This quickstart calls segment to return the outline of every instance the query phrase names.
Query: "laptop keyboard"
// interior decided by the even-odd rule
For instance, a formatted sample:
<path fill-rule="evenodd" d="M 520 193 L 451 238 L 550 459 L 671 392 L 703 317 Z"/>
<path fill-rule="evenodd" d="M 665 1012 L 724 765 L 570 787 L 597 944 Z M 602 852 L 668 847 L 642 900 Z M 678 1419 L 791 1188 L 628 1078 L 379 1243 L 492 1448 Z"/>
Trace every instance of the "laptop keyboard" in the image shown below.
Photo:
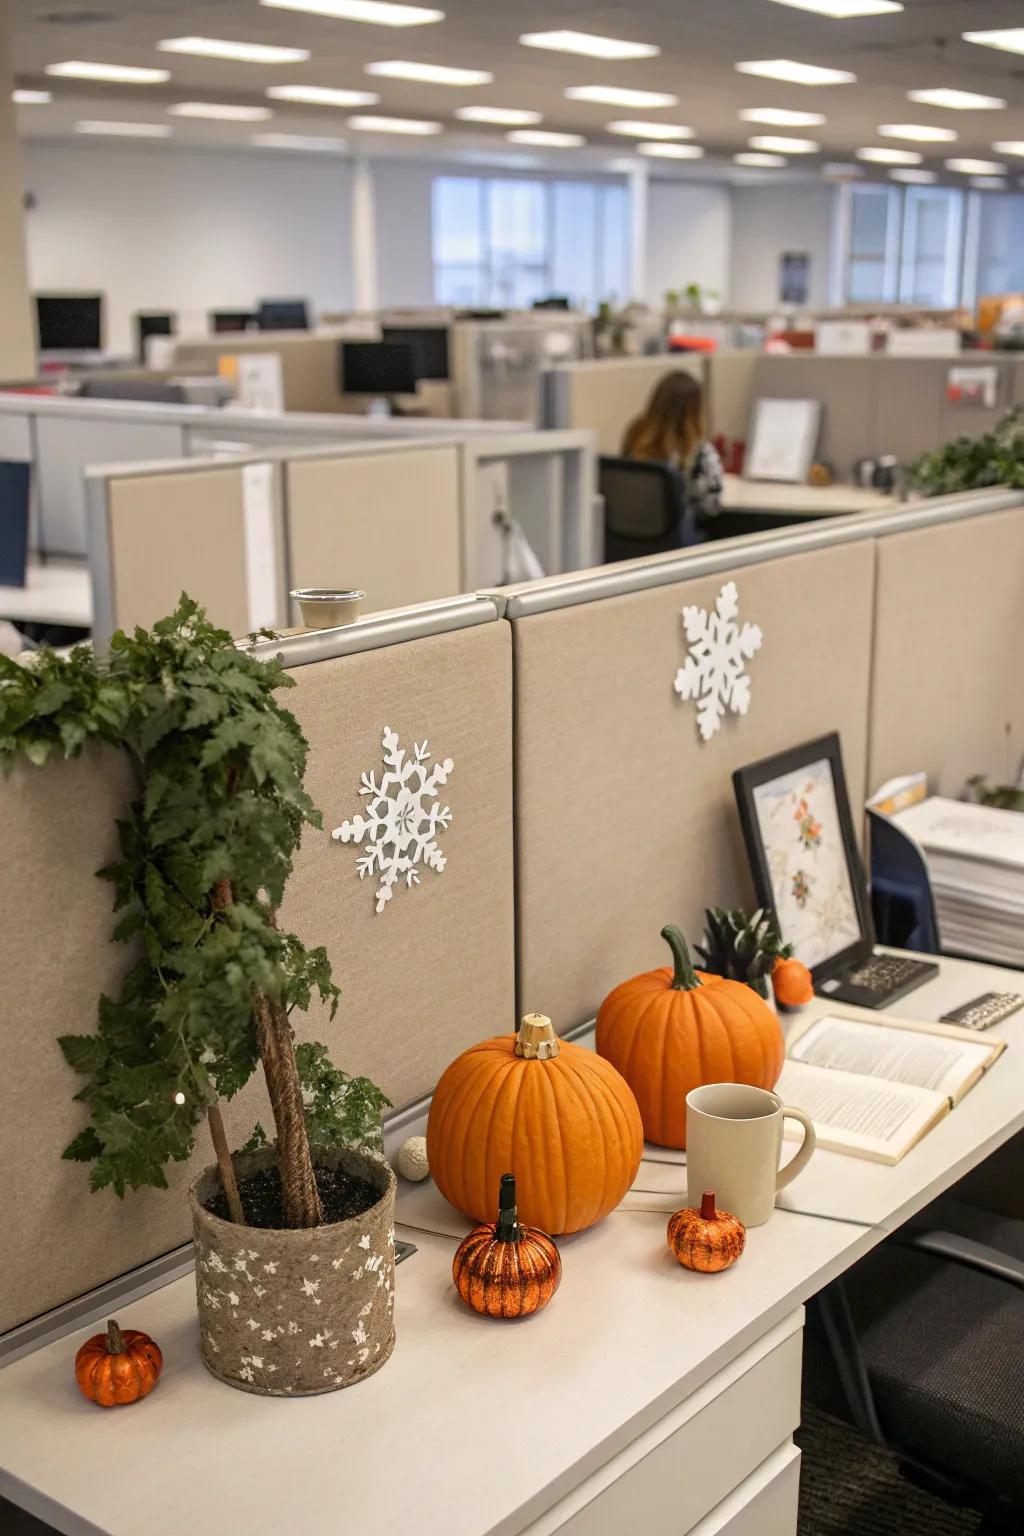
<path fill-rule="evenodd" d="M 906 957 L 881 954 L 871 956 L 862 966 L 846 974 L 844 979 L 847 983 L 874 992 L 888 992 L 919 974 L 924 969 L 933 969 L 928 963 Z"/>

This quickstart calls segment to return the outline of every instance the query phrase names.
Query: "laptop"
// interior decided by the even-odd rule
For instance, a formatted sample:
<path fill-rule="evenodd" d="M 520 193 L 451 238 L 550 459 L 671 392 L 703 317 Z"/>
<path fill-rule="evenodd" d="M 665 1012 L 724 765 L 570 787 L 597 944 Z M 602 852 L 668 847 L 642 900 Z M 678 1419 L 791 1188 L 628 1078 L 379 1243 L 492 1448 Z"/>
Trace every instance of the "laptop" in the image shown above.
<path fill-rule="evenodd" d="M 881 953 L 876 948 L 867 884 L 856 844 L 838 734 L 833 733 L 736 771 L 732 780 L 759 903 L 773 910 L 782 940 L 793 945 L 797 957 L 811 970 L 815 991 L 828 998 L 871 1009 L 883 1009 L 938 974 L 939 966 L 934 961 Z"/>

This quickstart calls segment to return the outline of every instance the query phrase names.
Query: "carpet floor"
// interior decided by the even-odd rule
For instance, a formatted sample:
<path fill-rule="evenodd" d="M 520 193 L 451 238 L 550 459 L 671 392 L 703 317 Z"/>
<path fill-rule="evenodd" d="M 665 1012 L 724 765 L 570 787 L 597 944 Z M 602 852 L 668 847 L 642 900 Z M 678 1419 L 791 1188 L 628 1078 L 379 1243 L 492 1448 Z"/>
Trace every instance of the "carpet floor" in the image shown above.
<path fill-rule="evenodd" d="M 803 1422 L 795 1437 L 802 1453 L 798 1536 L 975 1536 L 982 1519 L 976 1512 L 954 1508 L 908 1483 L 898 1472 L 896 1455 L 873 1443 L 852 1428 L 805 1403 Z"/>

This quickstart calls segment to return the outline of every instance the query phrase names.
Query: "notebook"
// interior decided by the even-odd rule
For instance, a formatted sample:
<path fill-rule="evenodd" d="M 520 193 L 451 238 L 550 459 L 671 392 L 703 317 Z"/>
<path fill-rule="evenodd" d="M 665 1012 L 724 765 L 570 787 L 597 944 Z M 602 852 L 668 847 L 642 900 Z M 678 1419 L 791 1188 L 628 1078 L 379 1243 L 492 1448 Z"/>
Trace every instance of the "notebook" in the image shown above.
<path fill-rule="evenodd" d="M 775 1092 L 787 1103 L 804 1110 L 814 1122 L 820 1148 L 894 1165 L 960 1101 L 1006 1048 L 1004 1043 L 952 1025 L 917 1023 L 890 1016 L 861 1017 L 834 1012 L 797 1025 L 787 1040 L 787 1057 Z M 787 1127 L 787 1135 L 800 1136 L 799 1127 Z"/>

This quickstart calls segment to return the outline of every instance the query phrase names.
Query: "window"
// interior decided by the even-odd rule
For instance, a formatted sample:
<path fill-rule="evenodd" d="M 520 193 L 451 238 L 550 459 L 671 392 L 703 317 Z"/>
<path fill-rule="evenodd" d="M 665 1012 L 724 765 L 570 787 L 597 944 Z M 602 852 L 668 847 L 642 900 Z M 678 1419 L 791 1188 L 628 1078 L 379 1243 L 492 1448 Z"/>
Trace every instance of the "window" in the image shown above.
<path fill-rule="evenodd" d="M 895 188 L 865 186 L 848 189 L 852 196 L 847 277 L 847 297 L 851 302 L 868 303 L 891 302 L 895 297 L 894 244 L 898 246 L 899 193 Z"/>
<path fill-rule="evenodd" d="M 604 298 L 629 298 L 629 195 L 621 184 L 501 177 L 446 176 L 435 178 L 433 190 L 433 246 L 435 299 L 444 305 L 523 308 L 548 295 L 565 295 L 575 304 L 591 308 Z"/>
<path fill-rule="evenodd" d="M 923 305 L 936 308 L 956 307 L 960 288 L 963 211 L 963 192 L 949 188 L 909 186 L 905 191 L 899 290 L 899 298 L 902 303 Z"/>

